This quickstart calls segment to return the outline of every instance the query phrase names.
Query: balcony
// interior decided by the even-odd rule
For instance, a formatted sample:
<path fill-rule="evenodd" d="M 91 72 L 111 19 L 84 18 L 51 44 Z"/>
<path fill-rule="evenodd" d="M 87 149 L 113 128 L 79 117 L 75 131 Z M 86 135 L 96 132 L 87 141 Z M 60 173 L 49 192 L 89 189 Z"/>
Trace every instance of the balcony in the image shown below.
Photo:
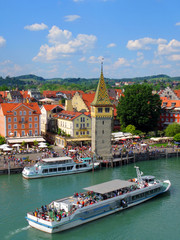
<path fill-rule="evenodd" d="M 23 121 L 19 121 L 20 124 L 24 124 L 28 123 L 27 119 L 25 122 L 25 120 Z"/>

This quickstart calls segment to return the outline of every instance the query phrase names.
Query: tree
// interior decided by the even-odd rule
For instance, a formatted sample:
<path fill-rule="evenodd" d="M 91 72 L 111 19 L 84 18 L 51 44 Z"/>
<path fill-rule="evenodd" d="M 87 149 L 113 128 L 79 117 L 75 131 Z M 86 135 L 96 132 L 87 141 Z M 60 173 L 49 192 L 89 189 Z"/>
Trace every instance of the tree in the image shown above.
<path fill-rule="evenodd" d="M 5 138 L 0 135 L 0 145 L 4 144 L 6 142 Z"/>
<path fill-rule="evenodd" d="M 165 130 L 165 135 L 169 137 L 173 137 L 177 134 L 180 133 L 180 124 L 176 123 L 171 123 L 173 124 L 169 124 Z"/>
<path fill-rule="evenodd" d="M 134 134 L 135 130 L 136 130 L 135 126 L 130 124 L 130 125 L 127 126 L 125 130 L 126 130 L 126 132 L 133 134 Z"/>
<path fill-rule="evenodd" d="M 123 127 L 125 127 L 129 125 L 133 125 L 137 128 L 136 129 L 140 130 L 144 132 L 152 131 L 157 129 L 157 125 L 159 120 L 161 108 L 161 101 L 159 95 L 155 94 L 152 94 L 152 86 L 145 84 L 139 85 L 141 84 L 136 84 L 131 86 L 127 86 L 125 89 L 124 96 L 121 96 L 117 109 L 117 114 L 119 119 L 122 126 Z"/>
<path fill-rule="evenodd" d="M 175 135 L 173 139 L 175 140 L 173 141 L 180 142 L 180 133 L 179 133 Z"/>

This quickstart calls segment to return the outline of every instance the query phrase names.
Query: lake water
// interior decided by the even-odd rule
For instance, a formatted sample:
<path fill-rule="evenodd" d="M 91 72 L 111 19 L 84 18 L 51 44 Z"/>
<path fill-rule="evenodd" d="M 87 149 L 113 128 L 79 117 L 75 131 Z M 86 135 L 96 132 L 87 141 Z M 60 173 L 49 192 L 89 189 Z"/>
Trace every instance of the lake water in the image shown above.
<path fill-rule="evenodd" d="M 158 197 L 136 206 L 103 218 L 80 226 L 73 229 L 51 235 L 29 227 L 25 217 L 27 212 L 34 210 L 56 199 L 71 195 L 75 192 L 82 192 L 83 188 L 106 181 L 118 178 L 123 179 L 128 179 L 136 176 L 136 172 L 133 164 L 123 166 L 112 169 L 104 169 L 93 172 L 48 178 L 41 179 L 27 180 L 22 178 L 21 174 L 6 176 L 0 176 L 0 239 L 3 240 L 42 240 L 46 239 L 59 240 L 69 239 L 78 240 L 84 239 L 89 240 L 112 240 L 116 239 L 129 240 L 180 240 L 180 159 L 176 158 L 165 159 L 141 162 L 137 163 L 144 175 L 154 175 L 160 179 L 169 179 L 172 184 L 170 191 Z"/>

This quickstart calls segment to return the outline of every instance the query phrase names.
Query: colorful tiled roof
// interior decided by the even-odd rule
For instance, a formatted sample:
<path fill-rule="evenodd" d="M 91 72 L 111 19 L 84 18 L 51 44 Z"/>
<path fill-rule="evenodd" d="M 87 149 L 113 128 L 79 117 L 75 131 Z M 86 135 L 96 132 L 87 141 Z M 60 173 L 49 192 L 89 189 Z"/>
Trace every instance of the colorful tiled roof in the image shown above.
<path fill-rule="evenodd" d="M 89 116 L 91 115 L 87 112 L 83 112 L 85 113 L 80 112 L 66 111 L 64 110 L 59 113 L 53 116 L 61 119 L 72 120 L 73 120 L 79 116 L 85 114 L 83 115 Z"/>
<path fill-rule="evenodd" d="M 75 93 L 78 92 L 82 94 L 84 93 L 84 92 L 80 90 L 76 90 L 68 91 L 69 90 L 65 91 L 67 90 L 60 91 L 62 90 L 56 91 L 52 91 L 46 90 L 48 91 L 43 91 L 43 96 L 46 97 L 54 97 L 55 98 L 57 93 L 61 92 L 68 95 L 74 96 Z"/>
<path fill-rule="evenodd" d="M 36 111 L 36 114 L 41 114 L 40 108 L 39 107 L 37 103 L 3 103 L 0 105 L 2 109 L 4 115 L 9 115 L 13 114 L 13 110 L 14 111 L 19 107 L 22 105 L 23 105 L 31 109 L 31 110 Z"/>
<path fill-rule="evenodd" d="M 91 105 L 98 106 L 107 105 L 111 106 L 112 104 L 109 98 L 109 96 L 107 92 L 106 85 L 105 83 L 102 68 L 101 70 L 101 74 L 98 85 L 94 99 L 92 103 L 91 104 Z"/>
<path fill-rule="evenodd" d="M 162 107 L 171 108 L 169 107 L 175 108 L 180 107 L 180 100 L 170 100 L 165 97 L 161 97 L 162 103 L 161 107 L 162 105 Z"/>
<path fill-rule="evenodd" d="M 82 98 L 87 107 L 88 107 L 89 111 L 92 109 L 90 107 L 92 102 L 94 100 L 95 94 L 96 93 L 88 93 L 86 94 L 82 94 Z"/>
<path fill-rule="evenodd" d="M 46 111 L 50 111 L 57 107 L 62 107 L 60 108 L 64 109 L 64 106 L 62 105 L 57 105 L 51 104 L 53 105 L 49 104 L 46 104 L 42 106 L 44 107 Z"/>

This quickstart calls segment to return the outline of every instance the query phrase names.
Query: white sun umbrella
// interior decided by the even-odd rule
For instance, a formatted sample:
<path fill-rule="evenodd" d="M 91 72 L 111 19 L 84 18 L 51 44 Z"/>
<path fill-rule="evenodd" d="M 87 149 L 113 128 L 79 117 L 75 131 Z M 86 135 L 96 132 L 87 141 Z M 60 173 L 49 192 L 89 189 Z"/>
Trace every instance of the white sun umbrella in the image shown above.
<path fill-rule="evenodd" d="M 19 151 L 19 147 L 22 145 L 18 144 L 13 144 L 12 147 L 17 147 L 18 152 Z"/>
<path fill-rule="evenodd" d="M 2 150 L 5 151 L 10 151 L 14 149 L 7 147 L 6 147 Z"/>
<path fill-rule="evenodd" d="M 1 146 L 0 144 L 0 149 L 4 149 L 5 147 L 9 147 L 9 145 L 7 144 L 2 144 Z"/>

